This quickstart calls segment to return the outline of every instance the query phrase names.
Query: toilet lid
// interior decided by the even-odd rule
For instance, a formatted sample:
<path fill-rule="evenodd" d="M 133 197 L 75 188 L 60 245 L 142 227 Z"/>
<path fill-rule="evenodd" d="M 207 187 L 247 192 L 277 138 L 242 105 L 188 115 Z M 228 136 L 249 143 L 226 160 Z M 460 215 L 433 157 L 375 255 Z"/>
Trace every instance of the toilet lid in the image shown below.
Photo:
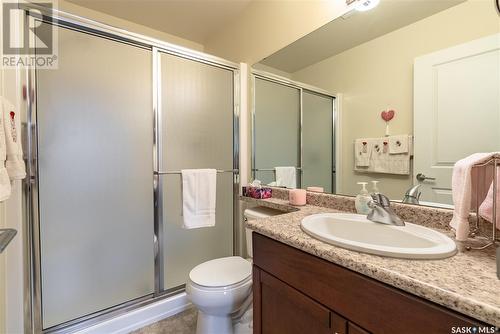
<path fill-rule="evenodd" d="M 208 261 L 201 264 L 192 269 L 189 275 L 191 281 L 199 285 L 210 287 L 219 287 L 232 285 L 240 282 L 250 277 L 252 271 L 252 267 L 250 262 L 238 256 L 228 257 L 220 258 Z"/>

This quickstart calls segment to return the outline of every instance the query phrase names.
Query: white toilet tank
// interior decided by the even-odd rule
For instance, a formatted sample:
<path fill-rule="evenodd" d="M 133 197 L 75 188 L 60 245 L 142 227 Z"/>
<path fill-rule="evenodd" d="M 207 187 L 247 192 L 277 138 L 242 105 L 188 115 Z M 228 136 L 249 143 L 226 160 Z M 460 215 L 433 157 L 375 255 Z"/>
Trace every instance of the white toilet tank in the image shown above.
<path fill-rule="evenodd" d="M 271 208 L 265 207 L 260 206 L 258 207 L 250 208 L 245 210 L 244 213 L 245 220 L 250 220 L 267 218 L 273 216 L 284 213 L 282 212 Z M 249 258 L 253 258 L 252 243 L 252 230 L 248 228 L 245 229 L 246 235 L 246 244 L 248 256 Z"/>

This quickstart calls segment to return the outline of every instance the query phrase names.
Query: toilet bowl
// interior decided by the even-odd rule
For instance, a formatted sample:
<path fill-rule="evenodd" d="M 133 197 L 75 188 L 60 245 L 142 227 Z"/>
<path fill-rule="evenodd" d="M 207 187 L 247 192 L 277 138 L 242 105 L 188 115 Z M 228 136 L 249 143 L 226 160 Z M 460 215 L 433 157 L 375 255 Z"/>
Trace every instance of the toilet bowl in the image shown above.
<path fill-rule="evenodd" d="M 247 302 L 251 298 L 252 286 L 252 268 L 250 262 L 240 257 L 235 256 L 216 259 L 201 264 L 196 267 L 190 272 L 189 279 L 186 286 L 186 291 L 192 303 L 197 307 L 198 311 L 197 334 L 222 333 L 233 333 L 233 319 L 237 314 L 242 313 L 244 306 L 248 307 L 251 303 Z"/>
<path fill-rule="evenodd" d="M 246 229 L 247 252 L 250 258 L 248 260 L 238 256 L 219 258 L 202 263 L 191 270 L 186 287 L 186 292 L 191 301 L 198 309 L 197 334 L 252 334 L 252 271 L 251 258 L 252 254 L 251 239 L 252 230 Z M 262 207 L 246 209 L 244 215 L 247 220 L 269 217 L 280 213 L 279 211 Z"/>

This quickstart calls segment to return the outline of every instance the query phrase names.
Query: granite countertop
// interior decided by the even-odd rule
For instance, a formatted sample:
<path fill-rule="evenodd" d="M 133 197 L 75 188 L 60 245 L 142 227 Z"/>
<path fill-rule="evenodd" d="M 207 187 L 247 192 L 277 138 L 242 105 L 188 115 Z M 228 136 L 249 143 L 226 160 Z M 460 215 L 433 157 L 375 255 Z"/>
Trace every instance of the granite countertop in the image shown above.
<path fill-rule="evenodd" d="M 254 231 L 301 250 L 405 291 L 444 306 L 471 317 L 495 326 L 500 327 L 500 281 L 496 275 L 495 253 L 493 247 L 486 251 L 466 251 L 459 245 L 459 252 L 454 256 L 446 259 L 434 260 L 418 260 L 398 259 L 367 254 L 348 250 L 324 243 L 311 237 L 301 230 L 300 223 L 303 218 L 311 214 L 341 211 L 332 208 L 309 205 L 298 207 L 290 206 L 286 200 L 274 198 L 263 200 L 241 197 L 243 201 L 284 211 L 284 214 L 264 219 L 248 221 L 247 226 Z M 433 228 L 447 234 L 451 236 L 450 230 Z"/>

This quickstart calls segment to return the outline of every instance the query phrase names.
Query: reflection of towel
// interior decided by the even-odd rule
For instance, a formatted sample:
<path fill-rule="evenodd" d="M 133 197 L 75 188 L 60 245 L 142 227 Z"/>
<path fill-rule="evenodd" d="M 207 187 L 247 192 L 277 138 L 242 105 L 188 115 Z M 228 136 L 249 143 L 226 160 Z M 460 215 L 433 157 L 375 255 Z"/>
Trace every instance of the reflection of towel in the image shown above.
<path fill-rule="evenodd" d="M 388 144 L 388 140 L 385 138 L 381 138 L 374 141 L 371 157 L 371 165 L 369 171 L 381 173 L 404 175 L 409 175 L 410 171 L 410 154 L 403 154 L 393 155 L 389 154 Z"/>
<path fill-rule="evenodd" d="M 0 201 L 3 201 L 9 198 L 11 193 L 11 186 L 8 173 L 5 167 L 6 153 L 6 143 L 5 138 L 4 119 L 3 115 L 7 113 L 5 109 L 6 105 L 3 98 L 0 96 Z"/>
<path fill-rule="evenodd" d="M 370 159 L 372 147 L 373 144 L 371 140 L 367 139 L 360 138 L 355 140 L 355 166 L 358 167 L 366 167 L 370 166 Z"/>
<path fill-rule="evenodd" d="M 16 119 L 17 115 L 14 108 L 13 104 L 4 99 L 3 100 L 4 111 L 3 115 L 5 138 L 7 159 L 6 166 L 7 171 L 11 180 L 15 180 L 24 179 L 26 176 L 25 164 L 23 158 L 22 148 L 19 131 L 17 129 Z"/>
<path fill-rule="evenodd" d="M 183 211 L 183 227 L 187 229 L 215 226 L 216 200 L 216 185 L 217 171 L 214 169 L 189 169 L 181 171 L 182 177 Z"/>
<path fill-rule="evenodd" d="M 476 164 L 484 163 L 493 156 L 500 155 L 500 151 L 495 153 L 476 153 L 456 162 L 453 169 L 452 182 L 452 194 L 454 206 L 454 214 L 450 224 L 456 231 L 456 240 L 463 241 L 468 238 L 470 228 L 468 219 L 471 209 L 471 204 L 477 201 L 480 202 L 478 191 L 482 193 L 481 187 L 481 179 L 484 179 L 485 168 L 476 168 L 474 174 L 472 167 Z"/>
<path fill-rule="evenodd" d="M 494 221 L 493 216 L 493 192 L 494 190 L 493 183 L 492 181 L 485 199 L 482 203 L 479 208 L 479 212 L 482 218 L 483 218 L 491 223 Z M 497 168 L 497 180 L 496 199 L 497 205 L 496 220 L 495 218 L 497 228 L 500 228 L 500 168 Z"/>
<path fill-rule="evenodd" d="M 407 135 L 397 135 L 395 136 L 389 136 L 388 139 L 389 150 L 389 154 L 398 154 L 409 153 L 409 136 Z"/>
<path fill-rule="evenodd" d="M 296 188 L 296 168 L 294 167 L 275 167 L 276 179 L 277 184 L 284 187 L 292 189 Z"/>
<path fill-rule="evenodd" d="M 369 138 L 357 139 L 355 142 L 355 159 L 354 170 L 358 172 L 395 174 L 400 175 L 410 175 L 410 158 L 411 142 L 409 142 L 408 153 L 394 154 L 390 154 L 389 141 L 387 137 L 381 137 L 379 138 Z M 367 143 L 364 155 L 359 153 L 363 146 L 363 142 Z M 369 157 L 369 162 L 366 164 L 366 158 Z"/>

